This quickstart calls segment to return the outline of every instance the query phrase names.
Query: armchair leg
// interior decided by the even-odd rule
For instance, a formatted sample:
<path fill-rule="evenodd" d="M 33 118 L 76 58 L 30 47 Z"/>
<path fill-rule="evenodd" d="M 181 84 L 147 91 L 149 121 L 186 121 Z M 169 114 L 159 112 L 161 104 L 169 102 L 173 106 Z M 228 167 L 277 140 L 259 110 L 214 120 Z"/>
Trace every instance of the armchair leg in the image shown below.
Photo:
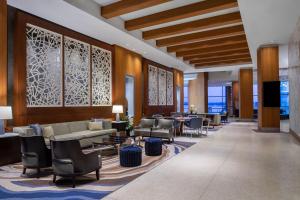
<path fill-rule="evenodd" d="M 96 172 L 96 179 L 99 180 L 99 169 L 97 169 Z"/>
<path fill-rule="evenodd" d="M 72 188 L 75 188 L 75 176 L 72 176 Z"/>
<path fill-rule="evenodd" d="M 22 174 L 25 174 L 26 172 L 26 168 L 24 166 Z"/>
<path fill-rule="evenodd" d="M 40 168 L 37 168 L 37 178 L 40 178 Z"/>
<path fill-rule="evenodd" d="M 53 178 L 53 183 L 57 182 L 56 181 L 56 175 L 54 173 Z"/>

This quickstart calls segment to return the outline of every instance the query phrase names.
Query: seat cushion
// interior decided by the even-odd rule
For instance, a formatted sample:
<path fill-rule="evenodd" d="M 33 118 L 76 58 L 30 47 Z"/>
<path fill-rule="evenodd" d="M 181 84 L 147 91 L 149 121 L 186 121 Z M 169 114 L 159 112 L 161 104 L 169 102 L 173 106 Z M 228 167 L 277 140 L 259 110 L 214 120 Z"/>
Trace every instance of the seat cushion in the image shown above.
<path fill-rule="evenodd" d="M 151 137 L 156 137 L 167 138 L 171 138 L 172 136 L 169 131 L 168 129 L 160 129 L 156 130 L 153 130 L 151 134 Z"/>
<path fill-rule="evenodd" d="M 134 131 L 134 135 L 137 136 L 145 136 L 146 137 L 150 136 L 150 132 L 151 132 L 150 128 L 138 128 L 140 129 L 135 129 Z"/>

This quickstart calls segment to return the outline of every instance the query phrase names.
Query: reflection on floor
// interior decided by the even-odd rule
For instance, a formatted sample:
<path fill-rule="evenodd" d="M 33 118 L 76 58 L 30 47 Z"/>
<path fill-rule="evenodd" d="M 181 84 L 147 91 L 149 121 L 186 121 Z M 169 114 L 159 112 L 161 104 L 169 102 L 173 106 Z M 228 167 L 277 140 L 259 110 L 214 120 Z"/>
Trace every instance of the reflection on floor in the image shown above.
<path fill-rule="evenodd" d="M 130 183 L 104 198 L 110 200 L 128 199 L 159 200 L 179 200 L 183 199 L 196 200 L 235 200 L 239 199 L 246 200 L 285 200 L 287 199 L 296 200 L 300 199 L 300 161 L 299 157 L 300 153 L 299 143 L 296 142 L 293 137 L 286 133 L 264 133 L 252 131 L 257 128 L 257 123 L 233 122 L 207 137 L 199 138 L 180 137 L 175 140 L 198 141 L 195 145 Z"/>

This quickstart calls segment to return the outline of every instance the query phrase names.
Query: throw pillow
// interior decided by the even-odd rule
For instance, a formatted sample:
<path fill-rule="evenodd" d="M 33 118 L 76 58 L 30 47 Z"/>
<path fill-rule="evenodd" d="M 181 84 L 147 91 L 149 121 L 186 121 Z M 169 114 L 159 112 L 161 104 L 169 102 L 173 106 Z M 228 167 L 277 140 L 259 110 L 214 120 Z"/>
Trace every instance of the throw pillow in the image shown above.
<path fill-rule="evenodd" d="M 44 127 L 43 130 L 43 135 L 45 138 L 49 138 L 53 136 L 54 138 L 54 132 L 52 126 L 47 126 L 49 127 Z"/>
<path fill-rule="evenodd" d="M 35 135 L 38 136 L 42 136 L 43 133 L 42 130 L 41 126 L 38 124 L 30 124 L 29 127 L 33 129 Z"/>
<path fill-rule="evenodd" d="M 102 121 L 100 122 L 89 122 L 89 130 L 102 130 L 103 128 L 103 126 Z"/>
<path fill-rule="evenodd" d="M 92 120 L 90 121 L 95 122 L 100 122 L 104 120 L 105 119 L 99 118 L 92 118 Z"/>

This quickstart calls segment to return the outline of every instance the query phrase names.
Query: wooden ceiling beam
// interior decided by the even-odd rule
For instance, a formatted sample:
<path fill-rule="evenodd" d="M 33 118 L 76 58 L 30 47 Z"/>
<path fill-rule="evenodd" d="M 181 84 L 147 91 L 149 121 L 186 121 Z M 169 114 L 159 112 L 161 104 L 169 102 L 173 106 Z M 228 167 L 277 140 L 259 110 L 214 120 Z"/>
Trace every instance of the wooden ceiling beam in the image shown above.
<path fill-rule="evenodd" d="M 195 65 L 196 68 L 205 68 L 209 66 L 221 66 L 230 65 L 247 64 L 252 63 L 252 62 L 251 58 L 247 58 L 245 59 L 241 59 L 229 61 L 220 61 L 222 62 L 218 61 L 216 62 L 200 63 Z"/>
<path fill-rule="evenodd" d="M 140 29 L 151 26 L 178 20 L 195 16 L 214 12 L 222 10 L 231 8 L 238 7 L 238 4 L 236 0 L 205 0 L 207 1 L 203 1 L 196 3 L 180 7 L 164 11 L 146 16 L 126 21 L 125 24 L 125 28 L 130 31 Z"/>
<path fill-rule="evenodd" d="M 182 57 L 192 55 L 197 55 L 201 54 L 214 53 L 228 51 L 240 49 L 248 49 L 248 47 L 247 43 L 242 43 L 240 44 L 228 45 L 224 45 L 221 47 L 211 47 L 199 49 L 195 49 L 183 51 L 177 52 L 176 55 L 178 57 Z"/>
<path fill-rule="evenodd" d="M 105 18 L 107 19 L 122 15 L 139 10 L 157 5 L 167 2 L 171 1 L 169 0 L 126 0 L 122 0 L 108 5 L 106 6 L 101 7 L 101 15 Z"/>
<path fill-rule="evenodd" d="M 201 53 L 199 54 L 188 56 L 184 56 L 183 59 L 184 61 L 188 61 L 200 59 L 204 57 L 214 57 L 219 56 L 217 57 L 233 55 L 243 54 L 247 53 L 250 54 L 248 48 L 243 48 L 245 49 L 228 50 L 225 50 L 218 52 Z"/>
<path fill-rule="evenodd" d="M 188 50 L 205 48 L 212 47 L 227 45 L 234 44 L 242 43 L 246 43 L 247 42 L 246 37 L 245 35 L 237 35 L 239 36 L 234 36 L 230 37 L 222 38 L 211 40 L 199 42 L 192 43 L 167 47 L 167 51 L 170 52 L 174 52 Z"/>
<path fill-rule="evenodd" d="M 239 35 L 243 35 L 245 34 L 244 30 L 243 25 L 238 25 L 236 26 L 222 28 L 206 31 L 193 33 L 184 35 L 178 36 L 162 39 L 160 39 L 156 41 L 156 45 L 159 47 L 177 45 L 189 43 L 202 41 L 215 39 L 233 36 Z"/>
<path fill-rule="evenodd" d="M 211 28 L 215 28 L 218 27 L 233 24 L 240 23 L 242 22 L 241 17 L 239 12 L 233 12 L 235 13 L 231 13 L 213 17 L 198 20 L 180 24 L 175 25 L 157 29 L 152 30 L 143 32 L 143 39 L 147 40 L 151 39 L 155 39 L 168 36 L 195 31 L 198 31 Z"/>
<path fill-rule="evenodd" d="M 229 61 L 243 59 L 247 59 L 251 58 L 250 54 L 244 54 L 246 55 L 241 55 L 237 56 L 235 55 L 226 57 L 212 58 L 206 58 L 195 60 L 190 61 L 190 64 L 197 64 L 201 63 L 216 62 Z"/>

